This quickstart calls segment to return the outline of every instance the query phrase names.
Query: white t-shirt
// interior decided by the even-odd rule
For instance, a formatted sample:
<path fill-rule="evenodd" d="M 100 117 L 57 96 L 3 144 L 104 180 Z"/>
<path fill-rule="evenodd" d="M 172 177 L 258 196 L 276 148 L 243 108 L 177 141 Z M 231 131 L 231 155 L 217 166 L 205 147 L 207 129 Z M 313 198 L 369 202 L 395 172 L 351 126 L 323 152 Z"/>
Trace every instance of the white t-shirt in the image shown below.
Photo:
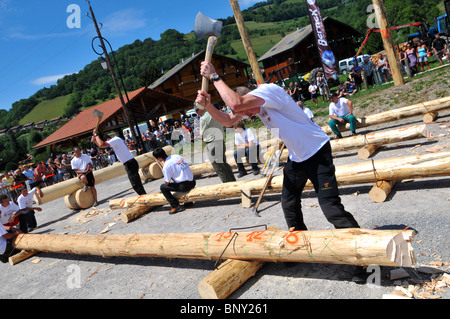
<path fill-rule="evenodd" d="M 20 209 L 33 207 L 34 202 L 33 197 L 36 191 L 36 188 L 34 188 L 30 191 L 29 191 L 27 196 L 23 196 L 22 194 L 18 197 L 17 202 Z M 30 212 L 31 211 L 25 210 L 27 211 L 23 211 L 23 214 L 26 214 Z"/>
<path fill-rule="evenodd" d="M 255 144 L 253 145 L 257 145 L 260 143 L 259 142 L 254 133 L 251 129 L 247 128 L 241 133 L 239 133 L 235 132 L 235 145 L 243 145 L 248 143 L 251 141 Z"/>
<path fill-rule="evenodd" d="M 10 202 L 10 204 L 6 207 L 2 207 L 4 206 L 0 205 L 0 222 L 2 225 L 5 224 L 9 223 L 9 220 L 14 213 L 20 210 L 20 209 L 14 202 Z"/>
<path fill-rule="evenodd" d="M 194 177 L 192 172 L 189 166 L 185 161 L 183 157 L 179 155 L 170 155 L 166 160 L 163 169 L 164 180 L 169 183 L 170 183 L 172 179 L 177 183 L 180 183 L 186 181 L 193 181 Z"/>
<path fill-rule="evenodd" d="M 92 162 L 90 158 L 87 154 L 82 154 L 79 158 L 75 157 L 71 160 L 71 165 L 73 170 L 85 171 L 87 169 L 87 165 Z"/>
<path fill-rule="evenodd" d="M 124 163 L 134 158 L 133 157 L 133 156 L 129 150 L 125 142 L 120 138 L 116 136 L 111 139 L 107 141 L 110 145 L 115 153 L 118 159 L 121 163 Z"/>
<path fill-rule="evenodd" d="M 7 239 L 6 239 L 2 236 L 8 233 L 3 226 L 3 224 L 0 224 L 0 255 L 3 255 L 5 253 L 7 245 Z"/>
<path fill-rule="evenodd" d="M 338 102 L 336 104 L 332 102 L 330 103 L 329 110 L 329 115 L 334 115 L 340 117 L 347 115 L 350 111 L 349 107 L 347 103 L 348 99 L 343 98 L 339 98 Z"/>
<path fill-rule="evenodd" d="M 282 88 L 275 84 L 262 84 L 256 89 L 248 93 L 266 100 L 260 108 L 260 112 L 258 115 L 263 123 L 276 135 L 285 142 L 285 144 L 289 151 L 289 157 L 291 161 L 300 162 L 305 161 L 316 153 L 316 152 L 331 139 L 322 130 L 318 125 L 314 124 L 296 103 Z"/>
<path fill-rule="evenodd" d="M 303 109 L 304 112 L 308 117 L 309 118 L 311 119 L 314 118 L 313 112 L 309 109 L 310 108 L 305 107 Z"/>

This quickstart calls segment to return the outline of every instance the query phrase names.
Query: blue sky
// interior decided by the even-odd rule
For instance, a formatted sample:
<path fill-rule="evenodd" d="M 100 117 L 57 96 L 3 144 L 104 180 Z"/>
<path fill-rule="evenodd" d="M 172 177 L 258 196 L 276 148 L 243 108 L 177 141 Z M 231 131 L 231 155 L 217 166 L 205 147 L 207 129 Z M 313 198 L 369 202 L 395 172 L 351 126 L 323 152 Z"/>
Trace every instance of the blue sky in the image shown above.
<path fill-rule="evenodd" d="M 0 108 L 9 110 L 14 102 L 29 97 L 42 88 L 56 84 L 57 79 L 67 74 L 75 73 L 82 69 L 85 65 L 98 58 L 91 48 L 91 40 L 96 35 L 93 22 L 86 14 L 90 11 L 86 0 L 0 0 Z M 114 49 L 133 42 L 137 39 L 143 40 L 150 37 L 155 40 L 160 39 L 160 34 L 169 29 L 175 29 L 183 33 L 192 31 L 196 14 L 200 11 L 212 18 L 225 18 L 233 15 L 229 0 L 177 0 L 165 1 L 143 0 L 90 0 L 97 22 L 103 24 L 101 31 L 103 36 L 109 41 Z M 255 0 L 238 0 L 242 10 L 259 1 Z M 80 20 L 75 20 L 76 12 L 69 5 L 78 5 L 80 9 Z M 71 29 L 69 24 L 75 24 Z M 79 21 L 79 29 L 76 24 Z"/>

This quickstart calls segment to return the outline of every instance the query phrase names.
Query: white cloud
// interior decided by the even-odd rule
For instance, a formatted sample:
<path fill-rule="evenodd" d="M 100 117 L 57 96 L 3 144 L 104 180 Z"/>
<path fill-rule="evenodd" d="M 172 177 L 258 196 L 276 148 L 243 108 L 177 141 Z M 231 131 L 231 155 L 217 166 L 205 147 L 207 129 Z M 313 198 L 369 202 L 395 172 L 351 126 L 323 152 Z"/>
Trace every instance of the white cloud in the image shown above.
<path fill-rule="evenodd" d="M 131 31 L 134 31 L 143 28 L 147 26 L 147 20 L 143 17 L 144 13 L 142 10 L 138 10 L 133 8 L 128 8 L 116 12 L 107 17 L 102 23 L 103 27 L 101 31 L 103 35 L 108 35 L 112 36 L 123 35 Z"/>
<path fill-rule="evenodd" d="M 41 86 L 43 85 L 56 83 L 58 79 L 60 79 L 67 75 L 70 75 L 70 73 L 68 74 L 63 74 L 46 76 L 35 79 L 30 82 L 32 85 Z"/>

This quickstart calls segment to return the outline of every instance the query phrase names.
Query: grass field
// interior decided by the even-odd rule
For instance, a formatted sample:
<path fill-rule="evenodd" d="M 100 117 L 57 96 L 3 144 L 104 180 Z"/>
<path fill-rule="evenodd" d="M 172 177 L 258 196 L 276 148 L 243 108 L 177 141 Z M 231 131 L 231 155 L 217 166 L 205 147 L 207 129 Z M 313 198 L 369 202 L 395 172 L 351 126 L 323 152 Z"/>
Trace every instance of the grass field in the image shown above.
<path fill-rule="evenodd" d="M 49 100 L 45 100 L 41 102 L 35 107 L 34 107 L 32 111 L 22 118 L 19 124 L 22 125 L 33 122 L 37 123 L 43 120 L 48 120 L 62 116 L 64 108 L 67 104 L 70 94 L 68 95 L 59 97 Z"/>

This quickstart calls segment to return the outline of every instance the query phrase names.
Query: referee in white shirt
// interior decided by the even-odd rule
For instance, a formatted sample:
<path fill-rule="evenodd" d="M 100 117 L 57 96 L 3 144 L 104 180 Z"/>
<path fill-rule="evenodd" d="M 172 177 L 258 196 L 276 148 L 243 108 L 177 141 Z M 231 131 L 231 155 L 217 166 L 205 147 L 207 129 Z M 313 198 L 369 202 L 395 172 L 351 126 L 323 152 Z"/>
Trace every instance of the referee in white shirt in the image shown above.
<path fill-rule="evenodd" d="M 146 194 L 146 193 L 139 175 L 139 165 L 129 150 L 124 140 L 117 136 L 112 138 L 104 133 L 103 140 L 98 133 L 98 131 L 94 129 L 93 132 L 93 136 L 92 140 L 98 147 L 102 148 L 111 147 L 119 161 L 123 164 L 126 170 L 128 177 L 133 189 L 138 195 L 142 195 Z"/>

